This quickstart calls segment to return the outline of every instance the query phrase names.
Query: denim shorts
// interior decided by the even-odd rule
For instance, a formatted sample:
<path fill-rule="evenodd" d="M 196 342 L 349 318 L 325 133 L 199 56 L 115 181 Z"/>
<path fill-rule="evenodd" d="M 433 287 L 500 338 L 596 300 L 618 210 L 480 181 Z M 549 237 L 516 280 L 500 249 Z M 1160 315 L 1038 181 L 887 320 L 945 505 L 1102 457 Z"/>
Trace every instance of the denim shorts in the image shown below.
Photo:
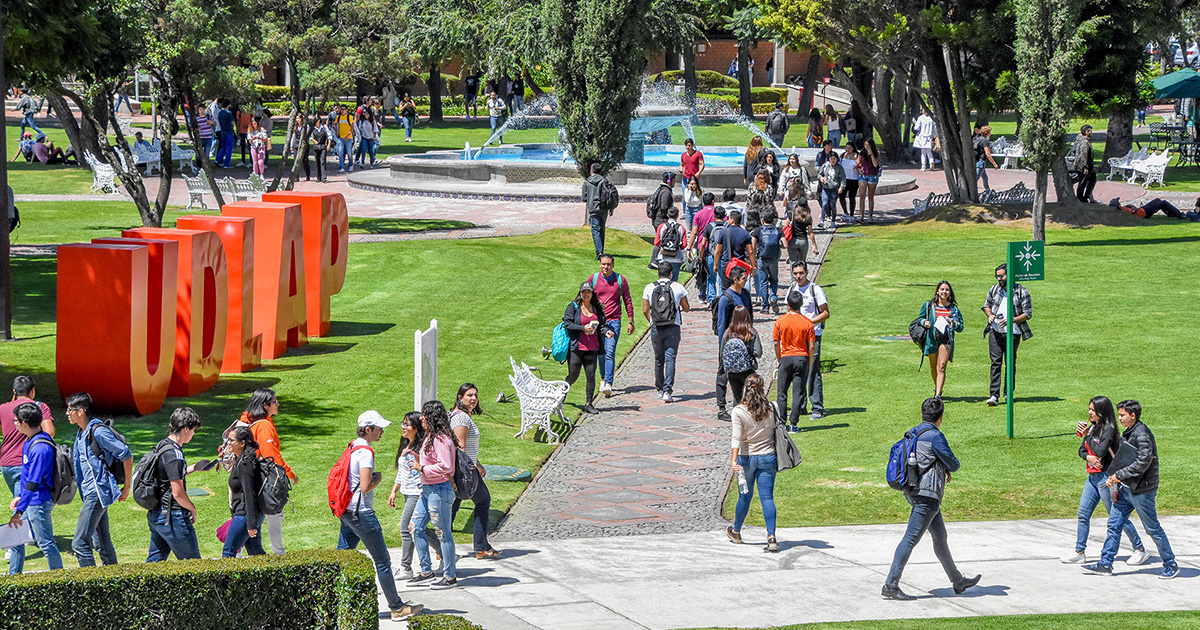
<path fill-rule="evenodd" d="M 859 179 L 866 184 L 875 184 L 877 185 L 880 179 L 879 175 L 860 175 Z"/>

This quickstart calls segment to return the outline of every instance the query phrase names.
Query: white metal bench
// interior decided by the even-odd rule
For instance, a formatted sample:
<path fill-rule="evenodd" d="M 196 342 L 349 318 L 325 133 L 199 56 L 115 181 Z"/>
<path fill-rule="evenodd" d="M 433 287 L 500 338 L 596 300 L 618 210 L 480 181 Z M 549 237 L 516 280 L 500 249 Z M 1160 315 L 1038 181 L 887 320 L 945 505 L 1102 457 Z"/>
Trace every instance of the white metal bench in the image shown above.
<path fill-rule="evenodd" d="M 266 182 L 256 174 L 252 174 L 248 180 L 237 180 L 233 178 L 224 178 L 217 180 L 217 185 L 220 191 L 230 199 L 235 201 L 250 200 L 257 196 L 260 197 L 266 190 Z"/>
<path fill-rule="evenodd" d="M 938 207 L 949 205 L 953 203 L 953 195 L 949 193 L 936 194 L 931 192 L 925 199 L 913 199 L 914 211 L 918 214 L 928 209 Z"/>
<path fill-rule="evenodd" d="M 189 196 L 189 202 L 186 209 L 191 210 L 197 203 L 201 209 L 206 210 L 208 209 L 204 201 L 204 195 L 212 195 L 214 194 L 206 178 L 200 176 L 194 177 L 189 177 L 185 175 L 183 178 L 186 184 Z"/>
<path fill-rule="evenodd" d="M 135 158 L 135 166 L 140 166 L 144 167 L 146 176 L 152 176 L 156 171 L 161 170 L 161 164 L 160 151 L 155 148 L 148 149 L 144 147 L 140 147 L 135 144 L 132 151 Z"/>
<path fill-rule="evenodd" d="M 1143 178 L 1142 187 L 1147 189 L 1152 185 L 1165 186 L 1165 169 L 1173 157 L 1169 149 L 1157 155 L 1151 155 L 1145 159 L 1134 161 L 1130 168 L 1130 177 L 1127 181 L 1131 184 L 1135 183 L 1139 176 Z"/>
<path fill-rule="evenodd" d="M 179 171 L 181 173 L 186 169 L 194 175 L 198 174 L 199 170 L 196 166 L 195 162 L 196 152 L 192 150 L 188 150 L 182 149 L 173 144 L 172 147 L 172 161 L 177 163 Z"/>
<path fill-rule="evenodd" d="M 519 366 L 511 356 L 510 361 L 513 372 L 509 379 L 517 394 L 521 411 L 521 429 L 513 438 L 520 438 L 530 429 L 541 428 L 550 439 L 550 443 L 557 443 L 561 441 L 559 433 L 553 430 L 551 423 L 552 417 L 556 415 L 570 427 L 570 422 L 563 413 L 562 405 L 571 386 L 564 381 L 545 381 L 533 375 L 529 367 L 522 362 Z"/>
<path fill-rule="evenodd" d="M 987 191 L 980 195 L 980 203 L 997 204 L 1032 203 L 1035 195 L 1035 191 L 1028 189 L 1023 182 L 1018 182 L 1011 188 L 1004 191 Z"/>
<path fill-rule="evenodd" d="M 1148 156 L 1148 149 L 1142 148 L 1136 151 L 1132 149 L 1124 156 L 1119 158 L 1111 158 L 1107 161 L 1110 169 L 1106 180 L 1112 180 L 1115 176 L 1124 179 L 1128 177 L 1134 161 L 1139 160 L 1145 160 Z"/>
<path fill-rule="evenodd" d="M 113 194 L 119 194 L 115 183 L 115 171 L 111 165 L 102 162 L 89 151 L 85 150 L 84 155 L 85 159 L 92 171 L 94 180 L 91 190 Z"/>
<path fill-rule="evenodd" d="M 1022 145 L 1019 140 L 1010 141 L 1003 136 L 992 143 L 992 152 L 993 158 L 998 157 L 1003 158 L 1003 162 L 1000 166 L 1001 169 L 1019 169 L 1019 160 L 1024 157 L 1024 150 Z"/>
<path fill-rule="evenodd" d="M 132 116 L 114 115 L 113 122 L 116 127 L 121 131 L 121 133 L 127 137 L 132 138 L 134 134 L 134 132 L 131 127 L 132 120 Z"/>

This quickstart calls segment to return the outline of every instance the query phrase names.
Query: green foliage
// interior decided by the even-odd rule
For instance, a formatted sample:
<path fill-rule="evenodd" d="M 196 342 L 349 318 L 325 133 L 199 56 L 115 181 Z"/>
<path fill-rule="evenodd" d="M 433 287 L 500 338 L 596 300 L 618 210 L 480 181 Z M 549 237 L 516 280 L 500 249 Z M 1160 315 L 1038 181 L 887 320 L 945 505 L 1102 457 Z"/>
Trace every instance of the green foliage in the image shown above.
<path fill-rule="evenodd" d="M 1016 5 L 1017 25 L 1016 59 L 1020 81 L 1019 104 L 1023 118 L 1021 139 L 1025 147 L 1027 166 L 1041 173 L 1049 172 L 1052 162 L 1063 154 L 1061 139 L 1073 114 L 1072 91 L 1074 87 L 1074 68 L 1083 53 L 1083 33 L 1080 23 L 1082 0 L 1019 0 Z"/>
<path fill-rule="evenodd" d="M 734 89 L 738 88 L 738 83 L 736 79 L 728 76 L 719 72 L 708 70 L 697 70 L 697 91 L 703 93 L 712 92 L 717 88 L 727 88 Z M 673 82 L 682 82 L 684 79 L 684 74 L 682 70 L 674 70 L 661 73 L 665 80 Z"/>
<path fill-rule="evenodd" d="M 419 615 L 410 619 L 408 626 L 409 630 L 485 630 L 482 626 L 472 623 L 460 616 L 447 614 L 438 614 L 434 615 Z"/>
<path fill-rule="evenodd" d="M 3 622 L 7 628 L 70 630 L 142 629 L 307 628 L 367 629 L 377 627 L 377 601 L 373 561 L 356 551 L 294 551 L 282 557 L 260 556 L 252 558 L 151 563 L 134 563 L 28 574 L 0 579 L 0 608 L 5 611 Z"/>
<path fill-rule="evenodd" d="M 736 112 L 740 106 L 740 102 L 735 90 L 735 94 L 696 94 L 697 100 L 706 100 L 726 103 Z M 772 100 L 768 102 L 756 102 L 752 104 L 755 114 L 765 114 L 774 110 L 777 101 Z M 785 112 L 789 111 L 785 102 Z"/>
<path fill-rule="evenodd" d="M 254 87 L 258 94 L 259 98 L 265 101 L 283 101 L 290 99 L 290 88 L 287 86 L 267 85 L 257 84 Z"/>
<path fill-rule="evenodd" d="M 756 104 L 761 103 L 769 103 L 773 105 L 774 103 L 785 101 L 787 97 L 787 90 L 783 88 L 759 87 L 751 88 L 751 102 Z M 725 95 L 737 97 L 739 94 L 739 90 L 735 88 L 717 88 L 712 90 L 712 94 Z"/>

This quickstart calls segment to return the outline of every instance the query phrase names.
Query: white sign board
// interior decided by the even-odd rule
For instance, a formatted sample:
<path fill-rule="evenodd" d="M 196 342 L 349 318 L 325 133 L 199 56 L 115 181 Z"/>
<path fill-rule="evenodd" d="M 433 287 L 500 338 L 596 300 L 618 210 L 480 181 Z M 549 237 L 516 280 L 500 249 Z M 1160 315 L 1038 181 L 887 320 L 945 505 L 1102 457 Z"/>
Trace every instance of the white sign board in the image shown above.
<path fill-rule="evenodd" d="M 437 399 L 437 363 L 438 325 L 436 319 L 430 321 L 430 328 L 425 331 L 418 330 L 414 332 L 414 392 L 415 404 L 414 408 L 419 410 L 424 403 Z"/>

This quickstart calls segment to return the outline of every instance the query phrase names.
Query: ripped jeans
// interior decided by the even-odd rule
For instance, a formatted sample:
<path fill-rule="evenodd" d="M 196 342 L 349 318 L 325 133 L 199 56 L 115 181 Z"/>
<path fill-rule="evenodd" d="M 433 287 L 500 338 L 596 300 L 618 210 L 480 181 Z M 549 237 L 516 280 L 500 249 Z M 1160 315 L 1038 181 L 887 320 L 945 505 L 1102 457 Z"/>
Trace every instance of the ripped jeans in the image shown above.
<path fill-rule="evenodd" d="M 445 578 L 454 579 L 456 575 L 456 563 L 455 544 L 451 533 L 452 519 L 444 518 L 450 515 L 455 497 L 455 491 L 451 480 L 442 483 L 423 486 L 421 495 L 413 515 L 412 526 L 414 532 L 419 532 L 425 529 L 428 524 L 432 523 L 435 532 L 440 540 Z M 433 570 L 429 552 L 429 543 L 424 536 L 415 536 L 415 546 L 422 573 L 427 574 Z"/>

